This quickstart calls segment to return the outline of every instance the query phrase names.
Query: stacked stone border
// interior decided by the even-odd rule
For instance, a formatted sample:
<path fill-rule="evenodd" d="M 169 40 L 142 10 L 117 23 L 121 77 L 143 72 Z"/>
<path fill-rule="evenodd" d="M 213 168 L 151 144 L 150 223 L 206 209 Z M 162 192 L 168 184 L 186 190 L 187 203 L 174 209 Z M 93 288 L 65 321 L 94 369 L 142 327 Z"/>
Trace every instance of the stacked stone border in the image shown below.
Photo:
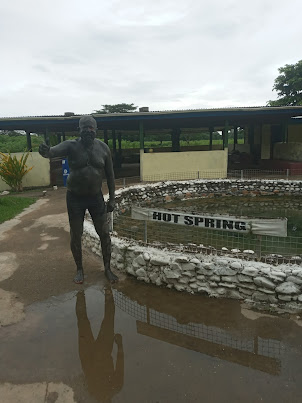
<path fill-rule="evenodd" d="M 129 274 L 144 282 L 175 289 L 179 291 L 206 294 L 212 297 L 223 297 L 244 300 L 248 303 L 269 306 L 271 310 L 283 309 L 287 311 L 302 312 L 302 267 L 298 264 L 286 264 L 272 265 L 262 262 L 251 261 L 228 256 L 207 255 L 200 253 L 179 252 L 164 248 L 160 249 L 142 245 L 138 242 L 131 240 L 119 238 L 113 234 L 112 239 L 112 267 L 118 270 Z M 176 198 L 225 196 L 230 195 L 241 196 L 273 195 L 302 195 L 302 181 L 272 180 L 193 180 L 195 181 L 169 182 L 134 186 L 118 190 L 116 197 L 116 209 L 115 216 L 131 207 L 133 203 L 137 205 L 153 205 Z M 101 257 L 100 242 L 91 222 L 86 219 L 84 228 L 83 244 Z"/>

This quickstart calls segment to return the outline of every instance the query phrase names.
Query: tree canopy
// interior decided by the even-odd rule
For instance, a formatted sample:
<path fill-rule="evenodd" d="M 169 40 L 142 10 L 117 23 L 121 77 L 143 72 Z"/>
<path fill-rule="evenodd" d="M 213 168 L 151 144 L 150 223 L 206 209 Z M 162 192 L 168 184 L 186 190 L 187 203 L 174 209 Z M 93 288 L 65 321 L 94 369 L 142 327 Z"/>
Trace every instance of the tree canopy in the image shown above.
<path fill-rule="evenodd" d="M 302 59 L 295 64 L 287 64 L 283 67 L 278 68 L 279 74 L 274 82 L 273 90 L 277 92 L 278 96 L 278 100 L 271 100 L 267 102 L 267 106 L 295 106 L 302 105 Z"/>
<path fill-rule="evenodd" d="M 94 113 L 102 114 L 113 113 L 123 113 L 134 112 L 137 108 L 138 107 L 134 105 L 134 103 L 129 104 L 125 103 L 122 103 L 118 104 L 110 105 L 106 104 L 101 106 L 104 107 L 100 110 L 95 110 Z"/>

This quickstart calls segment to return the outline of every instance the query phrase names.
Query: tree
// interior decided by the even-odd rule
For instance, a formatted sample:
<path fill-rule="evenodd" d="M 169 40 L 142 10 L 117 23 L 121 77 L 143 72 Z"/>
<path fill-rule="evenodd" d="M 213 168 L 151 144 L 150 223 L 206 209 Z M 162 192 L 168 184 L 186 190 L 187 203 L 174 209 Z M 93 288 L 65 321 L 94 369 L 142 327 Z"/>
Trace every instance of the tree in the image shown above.
<path fill-rule="evenodd" d="M 94 112 L 99 114 L 116 113 L 127 113 L 136 111 L 137 107 L 133 103 L 129 104 L 125 103 L 120 103 L 122 104 L 107 105 L 109 104 L 102 105 L 103 109 L 99 110 L 95 110 Z"/>
<path fill-rule="evenodd" d="M 278 97 L 279 99 L 275 100 L 271 100 L 267 102 L 267 106 L 291 106 L 302 105 L 302 59 L 295 64 L 286 64 L 285 66 L 278 69 L 279 73 L 280 73 L 274 82 L 273 90 L 277 91 Z"/>

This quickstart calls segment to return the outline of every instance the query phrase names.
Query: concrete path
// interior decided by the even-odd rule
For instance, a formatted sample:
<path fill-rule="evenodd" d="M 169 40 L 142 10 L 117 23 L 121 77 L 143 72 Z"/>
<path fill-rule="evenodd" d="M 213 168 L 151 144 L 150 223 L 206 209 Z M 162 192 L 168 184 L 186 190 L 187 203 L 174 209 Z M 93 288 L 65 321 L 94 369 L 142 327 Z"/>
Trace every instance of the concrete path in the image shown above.
<path fill-rule="evenodd" d="M 74 392 L 77 388 L 77 381 L 70 387 L 59 379 L 55 382 L 49 381 L 44 373 L 43 377 L 46 381 L 29 381 L 33 377 L 39 379 L 41 368 L 47 372 L 51 364 L 42 365 L 37 373 L 29 369 L 31 361 L 29 357 L 24 361 L 25 367 L 22 371 L 23 360 L 14 364 L 11 360 L 17 359 L 19 347 L 22 351 L 22 344 L 21 340 L 12 347 L 10 343 L 28 330 L 29 334 L 35 334 L 37 317 L 29 313 L 33 308 L 28 311 L 27 307 L 40 306 L 35 303 L 49 300 L 53 301 L 55 296 L 70 295 L 93 285 L 100 291 L 107 283 L 104 273 L 102 259 L 83 249 L 83 257 L 85 273 L 85 284 L 77 285 L 72 281 L 76 271 L 69 245 L 69 226 L 65 200 L 66 194 L 66 188 L 60 188 L 56 191 L 49 189 L 43 198 L 43 191 L 24 192 L 22 196 L 37 197 L 37 202 L 24 211 L 15 218 L 0 225 L 0 337 L 8 341 L 0 353 L 2 364 L 7 366 L 7 370 L 10 374 L 7 379 L 11 379 L 11 370 L 17 366 L 16 377 L 13 382 L 0 382 L 0 400 L 7 403 L 28 402 L 38 403 L 46 402 L 69 403 L 90 401 L 85 391 L 79 390 L 74 401 Z M 54 352 L 58 347 L 57 341 L 62 348 L 62 358 L 68 346 L 58 341 L 65 338 L 61 335 L 57 337 L 57 318 L 53 323 L 49 322 L 56 335 L 55 340 L 47 339 L 47 349 L 52 349 L 51 344 L 55 345 Z M 35 356 L 42 347 L 38 346 L 28 353 Z M 75 351 L 73 355 L 76 367 L 78 355 Z M 10 357 L 9 363 L 5 357 L 7 353 Z M 45 319 L 49 311 L 44 309 Z M 64 333 L 69 332 L 67 324 Z M 39 330 L 38 335 L 45 331 Z M 27 346 L 29 340 L 24 340 Z M 66 378 L 67 373 L 60 378 Z M 27 381 L 21 381 L 24 376 Z M 39 365 L 38 358 L 35 363 Z M 79 397 L 84 393 L 85 397 Z"/>
<path fill-rule="evenodd" d="M 69 226 L 65 200 L 66 188 L 60 188 L 56 191 L 48 190 L 46 196 L 38 198 L 36 203 L 14 219 L 0 225 L 0 289 L 15 294 L 18 301 L 25 305 L 44 300 L 52 296 L 58 295 L 93 284 L 100 280 L 106 284 L 102 260 L 84 249 L 83 258 L 86 278 L 84 286 L 75 285 L 72 280 L 75 274 L 75 265 L 71 253 L 69 243 Z M 42 191 L 25 194 L 29 196 L 42 195 Z"/>

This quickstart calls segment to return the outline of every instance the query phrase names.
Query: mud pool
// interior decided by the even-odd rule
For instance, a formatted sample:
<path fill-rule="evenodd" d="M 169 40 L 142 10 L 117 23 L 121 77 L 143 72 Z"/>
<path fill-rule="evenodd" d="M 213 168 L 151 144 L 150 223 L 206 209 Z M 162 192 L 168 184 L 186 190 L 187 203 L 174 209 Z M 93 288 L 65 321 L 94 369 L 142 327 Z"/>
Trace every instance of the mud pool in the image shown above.
<path fill-rule="evenodd" d="M 298 316 L 277 317 L 251 311 L 237 301 L 211 299 L 207 297 L 184 294 L 143 284 L 131 279 L 125 279 L 111 290 L 99 284 L 28 306 L 25 312 L 25 319 L 17 324 L 0 328 L 0 394 L 13 397 L 18 386 L 20 396 L 25 397 L 23 388 L 42 384 L 46 391 L 45 400 L 30 400 L 53 402 L 57 401 L 94 402 L 195 402 L 206 401 L 217 402 L 234 401 L 257 402 L 263 401 L 286 402 L 300 402 L 302 390 L 302 322 Z"/>

